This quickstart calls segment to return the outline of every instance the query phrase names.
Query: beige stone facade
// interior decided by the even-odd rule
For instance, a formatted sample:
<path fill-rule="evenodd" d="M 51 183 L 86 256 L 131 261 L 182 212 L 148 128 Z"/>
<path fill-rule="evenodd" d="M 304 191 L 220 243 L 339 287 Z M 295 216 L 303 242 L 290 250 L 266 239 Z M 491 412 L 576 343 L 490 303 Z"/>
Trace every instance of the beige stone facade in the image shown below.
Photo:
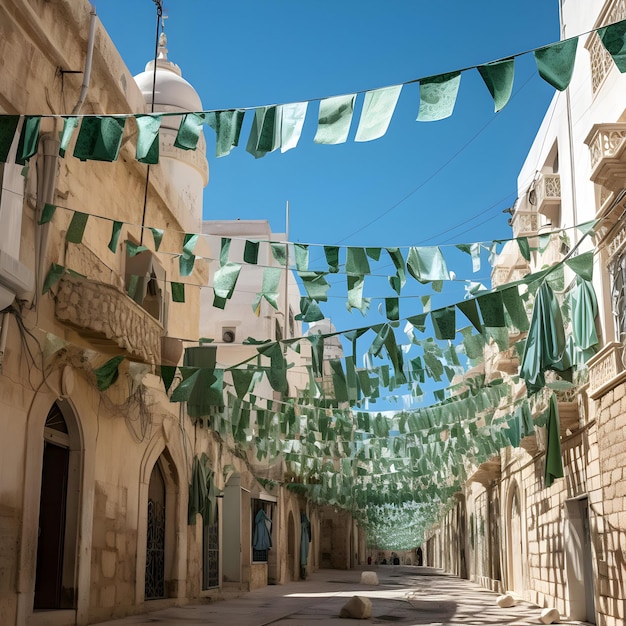
<path fill-rule="evenodd" d="M 594 250 L 594 284 L 600 306 L 596 323 L 601 349 L 576 373 L 577 388 L 559 393 L 560 439 L 565 476 L 546 488 L 544 478 L 546 440 L 545 428 L 537 427 L 535 436 L 524 438 L 518 448 L 507 448 L 483 466 L 472 468 L 454 507 L 429 531 L 424 548 L 428 565 L 435 565 L 500 592 L 508 591 L 542 607 L 556 607 L 562 616 L 608 626 L 625 623 L 626 590 L 623 551 L 626 528 L 626 483 L 623 471 L 626 446 L 624 435 L 626 414 L 623 351 L 623 203 L 626 178 L 624 74 L 620 74 L 595 33 L 580 38 L 574 74 L 568 92 L 556 94 L 518 178 L 518 200 L 511 220 L 514 236 L 530 236 L 557 229 L 568 233 L 526 262 L 516 250 L 506 248 L 491 278 L 498 285 L 557 262 L 576 245 L 575 253 Z M 626 5 L 621 1 L 585 3 L 585 7 L 563 3 L 563 39 L 626 18 Z M 519 360 L 503 368 L 504 360 L 491 362 L 492 374 L 507 376 L 518 372 Z M 585 238 L 573 226 L 599 219 L 595 237 Z M 547 392 L 536 405 L 535 415 L 539 414 L 547 399 Z M 519 385 L 516 398 L 525 396 L 525 387 Z"/>
<path fill-rule="evenodd" d="M 178 268 L 184 233 L 200 232 L 202 215 L 197 181 L 206 185 L 209 176 L 201 138 L 200 150 L 189 154 L 173 147 L 171 130 L 161 133 L 163 163 L 149 167 L 135 160 L 136 126 L 129 118 L 118 160 L 114 162 L 82 161 L 72 156 L 73 141 L 64 158 L 58 157 L 60 118 L 42 118 L 39 148 L 26 170 L 14 164 L 16 141 L 6 164 L 1 166 L 0 297 L 2 301 L 0 359 L 0 624 L 23 626 L 27 624 L 85 624 L 221 594 L 226 584 L 246 589 L 299 578 L 301 511 L 309 515 L 312 531 L 308 568 L 316 569 L 329 557 L 334 567 L 347 567 L 363 556 L 363 540 L 349 516 L 338 517 L 280 485 L 265 489 L 254 479 L 248 459 L 233 451 L 232 442 L 188 418 L 185 403 L 171 403 L 158 371 L 159 364 L 182 364 L 182 347 L 198 345 L 202 286 L 208 285 L 210 248 L 200 239 L 193 274 L 183 277 Z M 90 38 L 91 19 L 95 19 L 90 83 L 81 114 L 149 112 L 145 98 L 86 0 L 7 0 L 0 4 L 0 114 L 70 114 L 78 101 Z M 218 495 L 217 524 L 205 525 L 201 516 L 189 525 L 188 506 L 193 458 L 206 454 Z M 253 507 L 265 507 L 272 515 L 272 549 L 259 561 L 252 552 Z M 105 391 L 98 390 L 95 370 L 114 356 L 123 356 L 117 381 Z M 65 240 L 75 211 L 89 215 L 80 244 Z M 143 299 L 131 298 L 126 291 L 132 271 L 149 275 Z M 165 230 L 160 251 L 154 252 L 152 235 L 141 227 L 145 199 L 145 224 Z M 69 269 L 42 295 L 51 263 Z M 185 283 L 185 303 L 172 301 L 171 281 Z M 127 253 L 127 241 L 149 247 L 138 260 Z M 38 224 L 46 202 L 57 207 L 51 222 Z M 123 222 L 118 244 L 110 250 L 113 221 Z"/>

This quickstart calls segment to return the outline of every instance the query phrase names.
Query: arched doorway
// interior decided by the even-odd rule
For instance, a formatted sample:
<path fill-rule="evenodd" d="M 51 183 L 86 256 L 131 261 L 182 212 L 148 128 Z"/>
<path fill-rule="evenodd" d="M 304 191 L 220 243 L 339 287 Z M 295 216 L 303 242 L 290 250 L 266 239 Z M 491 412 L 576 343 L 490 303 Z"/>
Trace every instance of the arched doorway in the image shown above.
<path fill-rule="evenodd" d="M 522 531 L 521 508 L 520 493 L 516 484 L 510 491 L 508 509 L 508 556 L 507 560 L 508 566 L 508 584 L 509 590 L 514 591 L 520 594 L 523 592 L 523 552 Z"/>
<path fill-rule="evenodd" d="M 293 514 L 290 510 L 288 518 L 288 531 L 287 542 L 288 548 L 287 552 L 288 570 L 291 581 L 296 580 L 295 571 L 296 573 L 295 559 L 296 555 L 295 542 L 295 523 Z"/>
<path fill-rule="evenodd" d="M 146 513 L 146 550 L 144 599 L 149 600 L 170 597 L 176 593 L 175 573 L 176 520 L 178 481 L 173 462 L 166 449 L 154 464 L 150 475 Z"/>
<path fill-rule="evenodd" d="M 71 609 L 76 607 L 76 591 L 75 587 L 79 509 L 79 502 L 82 446 L 76 421 L 68 408 L 65 413 L 56 402 L 48 413 L 44 427 L 44 443 L 42 463 L 34 595 L 33 608 L 39 610 Z"/>
<path fill-rule="evenodd" d="M 154 466 L 151 474 L 148 493 L 147 518 L 146 572 L 145 581 L 145 600 L 156 599 L 165 597 L 165 533 L 166 495 L 165 480 L 158 461 Z"/>

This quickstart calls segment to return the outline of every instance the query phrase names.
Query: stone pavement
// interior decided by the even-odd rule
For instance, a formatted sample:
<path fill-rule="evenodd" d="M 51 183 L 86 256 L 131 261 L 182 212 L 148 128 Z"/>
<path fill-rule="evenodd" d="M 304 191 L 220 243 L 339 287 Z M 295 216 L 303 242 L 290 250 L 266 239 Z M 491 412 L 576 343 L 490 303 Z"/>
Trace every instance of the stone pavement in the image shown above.
<path fill-rule="evenodd" d="M 196 624 L 238 626 L 346 626 L 350 624 L 390 624 L 443 626 L 452 625 L 494 626 L 498 625 L 523 626 L 539 623 L 541 608 L 523 601 L 508 609 L 499 608 L 495 603 L 497 594 L 472 583 L 427 567 L 407 566 L 367 566 L 353 570 L 320 570 L 309 575 L 307 580 L 271 586 L 245 593 L 239 598 L 170 608 L 102 623 L 99 626 L 139 626 L 157 624 L 183 626 Z M 372 601 L 372 618 L 363 620 L 340 619 L 338 615 L 342 606 L 354 595 L 366 596 Z M 360 585 L 361 570 L 377 571 L 379 586 Z M 584 622 L 562 620 L 562 624 L 584 624 Z"/>

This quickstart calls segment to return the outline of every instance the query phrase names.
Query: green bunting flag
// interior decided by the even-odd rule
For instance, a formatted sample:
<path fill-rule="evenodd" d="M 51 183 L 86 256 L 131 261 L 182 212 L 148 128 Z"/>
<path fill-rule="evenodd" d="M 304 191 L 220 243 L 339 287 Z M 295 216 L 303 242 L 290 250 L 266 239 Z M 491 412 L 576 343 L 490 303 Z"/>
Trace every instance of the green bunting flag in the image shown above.
<path fill-rule="evenodd" d="M 83 161 L 90 160 L 112 162 L 117 160 L 122 140 L 126 117 L 94 116 L 92 117 L 83 117 L 74 150 L 73 156 Z"/>
<path fill-rule="evenodd" d="M 283 269 L 280 268 L 270 267 L 264 268 L 262 283 L 262 291 L 258 293 L 252 307 L 256 314 L 259 316 L 261 300 L 264 298 L 274 309 L 278 310 L 278 299 L 279 295 L 278 288 Z"/>
<path fill-rule="evenodd" d="M 321 310 L 317 302 L 307 297 L 300 297 L 300 313 L 295 316 L 295 320 L 306 322 L 308 323 L 324 319 L 324 315 Z"/>
<path fill-rule="evenodd" d="M 262 157 L 266 154 L 275 150 L 280 146 L 281 132 L 281 117 L 279 108 L 276 106 L 269 106 L 267 107 L 260 107 L 256 109 L 246 150 L 256 158 Z"/>
<path fill-rule="evenodd" d="M 279 243 L 271 242 L 270 247 L 272 254 L 273 258 L 282 266 L 286 266 L 287 250 L 287 245 L 284 243 Z"/>
<path fill-rule="evenodd" d="M 216 157 L 221 157 L 230 154 L 232 148 L 238 146 L 242 126 L 244 118 L 245 111 L 239 110 L 226 110 L 222 111 L 210 112 L 206 114 L 206 121 L 216 134 Z"/>
<path fill-rule="evenodd" d="M 331 273 L 337 273 L 339 270 L 339 246 L 324 246 L 324 250 L 326 261 L 328 265 L 328 271 Z"/>
<path fill-rule="evenodd" d="M 151 115 L 139 115 L 135 116 L 138 131 L 138 135 L 136 147 L 136 159 L 140 162 L 148 164 L 157 164 L 159 160 L 159 131 L 161 124 L 161 116 L 153 114 Z"/>
<path fill-rule="evenodd" d="M 219 262 L 220 267 L 224 266 L 228 261 L 230 250 L 231 242 L 231 238 L 221 237 L 221 244 Z"/>
<path fill-rule="evenodd" d="M 324 99 L 320 103 L 317 132 L 314 138 L 314 143 L 321 144 L 337 144 L 344 143 L 347 139 L 352 119 L 356 95 L 337 96 Z"/>
<path fill-rule="evenodd" d="M 326 281 L 325 276 L 328 275 L 324 272 L 316 272 L 311 271 L 307 272 L 297 272 L 310 299 L 319 302 L 328 300 L 327 293 L 330 288 L 330 284 Z"/>
<path fill-rule="evenodd" d="M 417 121 L 437 121 L 451 116 L 454 108 L 461 78 L 461 72 L 453 72 L 422 79 L 420 82 L 420 103 Z"/>
<path fill-rule="evenodd" d="M 81 243 L 89 216 L 88 214 L 75 211 L 72 218 L 66 233 L 66 241 L 77 244 Z"/>
<path fill-rule="evenodd" d="M 444 257 L 439 247 L 411 247 L 407 259 L 407 267 L 409 274 L 422 283 L 443 280 L 449 280 L 449 274 Z"/>
<path fill-rule="evenodd" d="M 42 294 L 47 293 L 50 289 L 60 278 L 66 271 L 66 267 L 53 263 L 52 263 L 50 268 L 45 278 L 44 283 L 42 289 Z"/>
<path fill-rule="evenodd" d="M 570 83 L 573 72 L 578 40 L 577 36 L 570 39 L 564 40 L 539 49 L 534 51 L 534 56 L 537 68 L 540 75 L 543 79 L 556 89 L 560 91 L 564 91 Z"/>
<path fill-rule="evenodd" d="M 591 281 L 593 276 L 593 257 L 594 255 L 593 250 L 585 253 L 575 256 L 565 260 L 565 264 L 579 276 L 587 281 Z"/>
<path fill-rule="evenodd" d="M 546 424 L 547 436 L 545 462 L 545 481 L 546 487 L 550 487 L 556 478 L 562 478 L 564 475 L 561 452 L 559 417 L 556 395 L 552 394 L 550 398 Z"/>
<path fill-rule="evenodd" d="M 108 244 L 108 248 L 115 254 L 117 250 L 118 242 L 119 244 L 119 239 L 123 225 L 123 222 L 117 221 L 113 221 L 112 227 L 112 231 L 109 243 Z"/>
<path fill-rule="evenodd" d="M 477 68 L 494 101 L 495 112 L 502 110 L 508 102 L 511 96 L 514 79 L 514 59 L 512 58 L 483 65 Z"/>
<path fill-rule="evenodd" d="M 179 258 L 179 271 L 181 276 L 188 276 L 192 273 L 195 262 L 195 256 L 193 252 L 198 239 L 199 235 L 194 233 L 187 233 L 184 235 L 183 250 L 181 255 Z"/>
<path fill-rule="evenodd" d="M 361 116 L 355 138 L 355 142 L 361 142 L 373 140 L 381 137 L 386 133 L 402 89 L 402 85 L 395 86 L 369 91 L 365 95 Z"/>
<path fill-rule="evenodd" d="M 620 22 L 598 29 L 598 35 L 602 43 L 611 56 L 621 74 L 626 72 L 626 19 Z"/>
<path fill-rule="evenodd" d="M 16 163 L 20 165 L 25 165 L 31 157 L 35 155 L 37 151 L 39 140 L 39 132 L 41 117 L 37 116 L 25 116 L 17 148 Z"/>
<path fill-rule="evenodd" d="M 60 141 L 59 154 L 61 157 L 65 157 L 66 152 L 74 132 L 77 127 L 79 122 L 79 118 L 74 116 L 64 117 L 63 120 L 64 123 L 62 131 L 60 133 Z"/>
<path fill-rule="evenodd" d="M 349 312 L 353 308 L 360 310 L 364 315 L 363 285 L 364 287 L 364 276 L 360 275 L 347 275 L 347 287 L 348 293 L 347 304 Z"/>
<path fill-rule="evenodd" d="M 582 278 L 578 275 L 576 284 L 571 293 L 571 305 L 572 333 L 574 340 L 576 346 L 580 348 L 586 358 L 591 356 L 595 351 L 599 343 L 598 337 L 595 325 L 598 309 L 597 300 L 593 286 L 591 282 Z"/>
<path fill-rule="evenodd" d="M 170 398 L 170 402 L 184 402 L 188 401 L 194 388 L 195 383 L 199 376 L 201 370 L 195 367 L 180 367 L 179 370 L 182 376 L 182 380 L 172 393 Z"/>
<path fill-rule="evenodd" d="M 205 113 L 187 113 L 182 118 L 174 143 L 174 147 L 186 150 L 195 150 L 205 121 Z"/>
<path fill-rule="evenodd" d="M 52 204 L 46 203 L 43 208 L 41 214 L 38 224 L 42 225 L 51 221 L 53 217 L 57 207 Z"/>
<path fill-rule="evenodd" d="M 520 375 L 525 381 L 529 395 L 541 389 L 545 384 L 544 374 L 547 369 L 554 369 L 561 372 L 569 367 L 566 352 L 566 342 L 563 319 L 557 300 L 550 286 L 544 282 L 539 288 L 536 295 L 530 326 L 520 367 Z"/>
<path fill-rule="evenodd" d="M 183 303 L 185 302 L 185 283 L 175 282 L 171 281 L 172 302 Z"/>
<path fill-rule="evenodd" d="M 306 116 L 308 102 L 301 102 L 299 103 L 293 103 L 285 104 L 280 107 L 281 125 L 281 152 L 283 153 L 296 147 L 299 141 Z"/>
<path fill-rule="evenodd" d="M 505 327 L 504 307 L 501 292 L 497 291 L 496 292 L 484 294 L 478 297 L 477 301 L 481 314 L 484 326 L 489 327 Z"/>
<path fill-rule="evenodd" d="M 455 306 L 450 306 L 445 308 L 432 311 L 431 316 L 436 338 L 440 340 L 454 340 L 456 333 L 456 323 Z"/>
<path fill-rule="evenodd" d="M 365 249 L 357 247 L 348 247 L 346 251 L 346 261 L 345 272 L 348 274 L 363 275 L 370 274 L 370 268 Z"/>
<path fill-rule="evenodd" d="M 309 260 L 309 246 L 305 244 L 295 243 L 294 246 L 296 266 L 297 271 L 301 272 L 305 272 L 308 270 Z"/>
<path fill-rule="evenodd" d="M 395 297 L 391 297 L 389 298 L 385 298 L 385 311 L 387 319 L 391 321 L 397 321 L 400 319 L 399 308 L 399 298 Z"/>
<path fill-rule="evenodd" d="M 402 288 L 406 283 L 405 261 L 399 248 L 385 248 L 396 269 L 396 275 L 388 277 L 389 284 L 396 293 L 400 296 Z"/>
<path fill-rule="evenodd" d="M 244 262 L 248 264 L 252 264 L 256 265 L 258 261 L 259 241 L 251 241 L 247 240 L 245 243 L 243 257 Z"/>
<path fill-rule="evenodd" d="M 4 163 L 7 162 L 8 155 L 19 123 L 20 117 L 19 115 L 0 115 L 0 162 Z"/>
<path fill-rule="evenodd" d="M 152 227 L 148 227 L 152 234 L 154 243 L 155 251 L 158 251 L 160 247 L 164 233 L 163 229 Z"/>
<path fill-rule="evenodd" d="M 213 281 L 213 286 L 215 299 L 213 305 L 218 308 L 223 309 L 227 300 L 232 297 L 241 269 L 241 264 L 229 262 L 219 268 L 215 273 Z"/>
<path fill-rule="evenodd" d="M 502 300 L 506 310 L 509 315 L 511 322 L 520 332 L 524 332 L 528 330 L 529 324 L 524 302 L 520 296 L 519 291 L 516 285 L 501 291 Z"/>
<path fill-rule="evenodd" d="M 114 384 L 118 378 L 119 374 L 118 369 L 120 363 L 124 360 L 124 356 L 117 356 L 112 358 L 100 367 L 94 370 L 95 378 L 96 376 L 97 386 L 100 391 L 104 391 Z"/>

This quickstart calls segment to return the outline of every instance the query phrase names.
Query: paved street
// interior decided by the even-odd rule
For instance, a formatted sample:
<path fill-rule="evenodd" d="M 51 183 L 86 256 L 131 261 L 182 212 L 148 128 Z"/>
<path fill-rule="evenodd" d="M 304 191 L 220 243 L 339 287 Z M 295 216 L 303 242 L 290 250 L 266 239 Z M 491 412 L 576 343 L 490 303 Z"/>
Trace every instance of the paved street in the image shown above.
<path fill-rule="evenodd" d="M 327 626 L 344 626 L 351 621 L 361 624 L 450 625 L 465 624 L 479 626 L 506 624 L 512 626 L 521 626 L 539 623 L 540 608 L 523 602 L 509 609 L 501 609 L 494 603 L 498 595 L 470 582 L 446 575 L 432 568 L 403 566 L 381 566 L 365 568 L 377 571 L 380 586 L 365 586 L 360 584 L 361 570 L 321 570 L 309 576 L 307 580 L 282 585 L 270 586 L 244 594 L 238 598 L 199 605 L 191 605 L 163 610 L 103 623 L 110 626 L 133 626 L 159 624 L 178 626 L 197 624 L 216 624 L 234 626 L 263 626 L 267 625 L 300 626 L 323 624 Z M 366 596 L 372 600 L 372 619 L 357 621 L 338 618 L 341 607 L 354 595 Z M 566 624 L 584 624 L 578 621 L 562 621 Z"/>

